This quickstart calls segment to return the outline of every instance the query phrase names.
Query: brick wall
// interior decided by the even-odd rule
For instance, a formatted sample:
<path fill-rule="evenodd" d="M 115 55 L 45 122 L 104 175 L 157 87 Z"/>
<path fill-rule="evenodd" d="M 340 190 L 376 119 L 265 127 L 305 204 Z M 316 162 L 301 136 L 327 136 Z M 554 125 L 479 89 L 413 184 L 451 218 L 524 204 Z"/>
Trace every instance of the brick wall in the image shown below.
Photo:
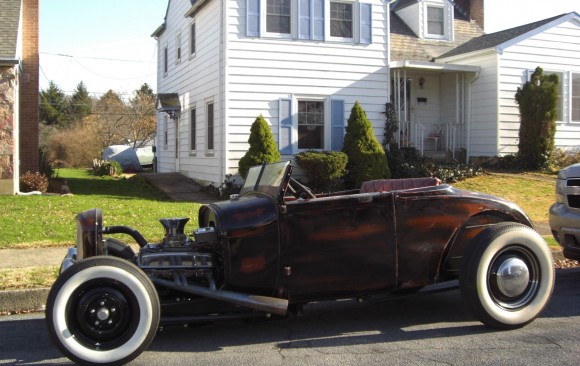
<path fill-rule="evenodd" d="M 39 170 L 39 52 L 39 0 L 22 0 L 22 38 L 23 42 L 22 47 L 22 64 L 23 68 L 20 80 L 20 113 L 19 117 L 20 123 L 20 175 L 28 171 L 35 172 Z"/>
<path fill-rule="evenodd" d="M 469 16 L 471 20 L 474 20 L 481 29 L 484 29 L 484 0 L 455 0 L 456 5 L 468 16 Z"/>

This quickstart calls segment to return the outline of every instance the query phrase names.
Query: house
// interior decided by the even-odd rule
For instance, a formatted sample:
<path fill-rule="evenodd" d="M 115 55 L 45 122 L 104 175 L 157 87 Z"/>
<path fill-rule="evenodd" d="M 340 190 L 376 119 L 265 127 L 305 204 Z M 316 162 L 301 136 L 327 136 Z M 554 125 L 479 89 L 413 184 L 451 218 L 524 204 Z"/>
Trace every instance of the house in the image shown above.
<path fill-rule="evenodd" d="M 382 136 L 385 123 L 385 105 L 389 100 L 388 44 L 389 4 L 382 0 L 241 0 L 229 1 L 207 0 L 169 0 L 164 22 L 153 34 L 158 43 L 158 103 L 157 164 L 159 172 L 177 171 L 203 183 L 222 183 L 227 174 L 237 174 L 238 160 L 246 153 L 251 123 L 261 114 L 270 125 L 283 159 L 290 159 L 298 152 L 309 149 L 341 150 L 346 122 L 354 102 L 359 101 L 372 124 L 377 136 Z"/>
<path fill-rule="evenodd" d="M 170 0 L 164 22 L 153 34 L 159 45 L 157 162 L 159 172 L 179 171 L 202 182 L 221 183 L 227 175 L 237 173 L 237 163 L 246 151 L 250 127 L 257 115 L 262 114 L 270 125 L 283 159 L 290 159 L 298 152 L 309 149 L 340 150 L 348 113 L 356 100 L 360 101 L 381 142 L 385 123 L 385 103 L 393 103 L 397 112 L 399 128 L 396 138 L 401 147 L 413 147 L 426 154 L 468 161 L 476 157 L 503 155 L 516 152 L 519 127 L 519 112 L 514 100 L 516 91 L 538 65 L 561 76 L 561 119 L 557 127 L 556 144 L 563 149 L 580 145 L 578 84 L 580 33 L 578 14 L 572 13 L 489 35 L 484 34 L 484 0 L 242 0 L 228 1 L 206 0 Z"/>
<path fill-rule="evenodd" d="M 35 172 L 39 170 L 38 133 L 38 72 L 39 68 L 38 47 L 38 0 L 0 0 L 0 157 L 0 194 L 13 194 L 19 191 L 19 179 L 20 173 L 28 171 Z"/>
<path fill-rule="evenodd" d="M 547 73 L 558 74 L 560 82 L 559 89 L 558 114 L 555 141 L 556 147 L 567 150 L 580 148 L 580 14 L 572 12 L 529 24 L 475 38 L 436 58 L 436 64 L 459 64 L 480 67 L 471 87 L 470 123 L 466 148 L 470 157 L 504 155 L 518 152 L 519 110 L 515 100 L 515 94 L 518 88 L 528 81 L 532 72 L 539 66 Z"/>

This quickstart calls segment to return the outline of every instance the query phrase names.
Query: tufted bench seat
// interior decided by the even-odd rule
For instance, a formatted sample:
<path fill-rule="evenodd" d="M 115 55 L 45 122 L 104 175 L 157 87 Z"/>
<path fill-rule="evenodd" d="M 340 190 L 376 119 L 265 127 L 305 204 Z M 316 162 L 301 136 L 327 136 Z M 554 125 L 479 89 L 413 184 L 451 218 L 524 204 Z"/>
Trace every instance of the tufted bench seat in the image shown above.
<path fill-rule="evenodd" d="M 401 190 L 434 186 L 441 184 L 441 180 L 437 178 L 430 178 L 417 178 L 395 179 L 383 179 L 368 181 L 363 183 L 360 189 L 360 193 L 385 192 L 397 190 Z"/>

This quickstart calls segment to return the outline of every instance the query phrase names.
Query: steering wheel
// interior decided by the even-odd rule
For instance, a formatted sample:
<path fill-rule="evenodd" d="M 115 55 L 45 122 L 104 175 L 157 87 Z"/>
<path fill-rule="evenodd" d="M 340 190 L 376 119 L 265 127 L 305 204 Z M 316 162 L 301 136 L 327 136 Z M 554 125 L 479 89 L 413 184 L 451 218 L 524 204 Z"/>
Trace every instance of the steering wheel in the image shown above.
<path fill-rule="evenodd" d="M 291 191 L 294 196 L 298 199 L 302 198 L 303 199 L 311 199 L 316 198 L 316 197 L 308 187 L 295 180 L 294 178 L 290 178 L 290 181 L 288 185 L 289 190 Z"/>

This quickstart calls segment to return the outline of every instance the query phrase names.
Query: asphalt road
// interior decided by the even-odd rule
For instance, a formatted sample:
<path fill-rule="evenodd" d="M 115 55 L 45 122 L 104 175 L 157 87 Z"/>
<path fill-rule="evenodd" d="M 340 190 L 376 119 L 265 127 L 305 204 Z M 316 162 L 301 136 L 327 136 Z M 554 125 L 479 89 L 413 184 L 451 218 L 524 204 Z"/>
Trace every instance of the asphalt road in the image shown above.
<path fill-rule="evenodd" d="M 567 365 L 580 365 L 580 268 L 557 270 L 556 286 L 551 302 L 540 318 L 522 329 L 511 331 L 492 331 L 476 321 L 465 309 L 458 290 L 401 299 L 379 304 L 359 303 L 352 301 L 327 302 L 307 305 L 304 316 L 260 322 L 224 322 L 192 328 L 167 328 L 160 332 L 147 351 L 135 360 L 130 365 L 368 365 Z M 0 365 L 27 365 L 32 364 L 59 365 L 68 363 L 50 342 L 45 326 L 43 314 L 0 317 Z"/>

